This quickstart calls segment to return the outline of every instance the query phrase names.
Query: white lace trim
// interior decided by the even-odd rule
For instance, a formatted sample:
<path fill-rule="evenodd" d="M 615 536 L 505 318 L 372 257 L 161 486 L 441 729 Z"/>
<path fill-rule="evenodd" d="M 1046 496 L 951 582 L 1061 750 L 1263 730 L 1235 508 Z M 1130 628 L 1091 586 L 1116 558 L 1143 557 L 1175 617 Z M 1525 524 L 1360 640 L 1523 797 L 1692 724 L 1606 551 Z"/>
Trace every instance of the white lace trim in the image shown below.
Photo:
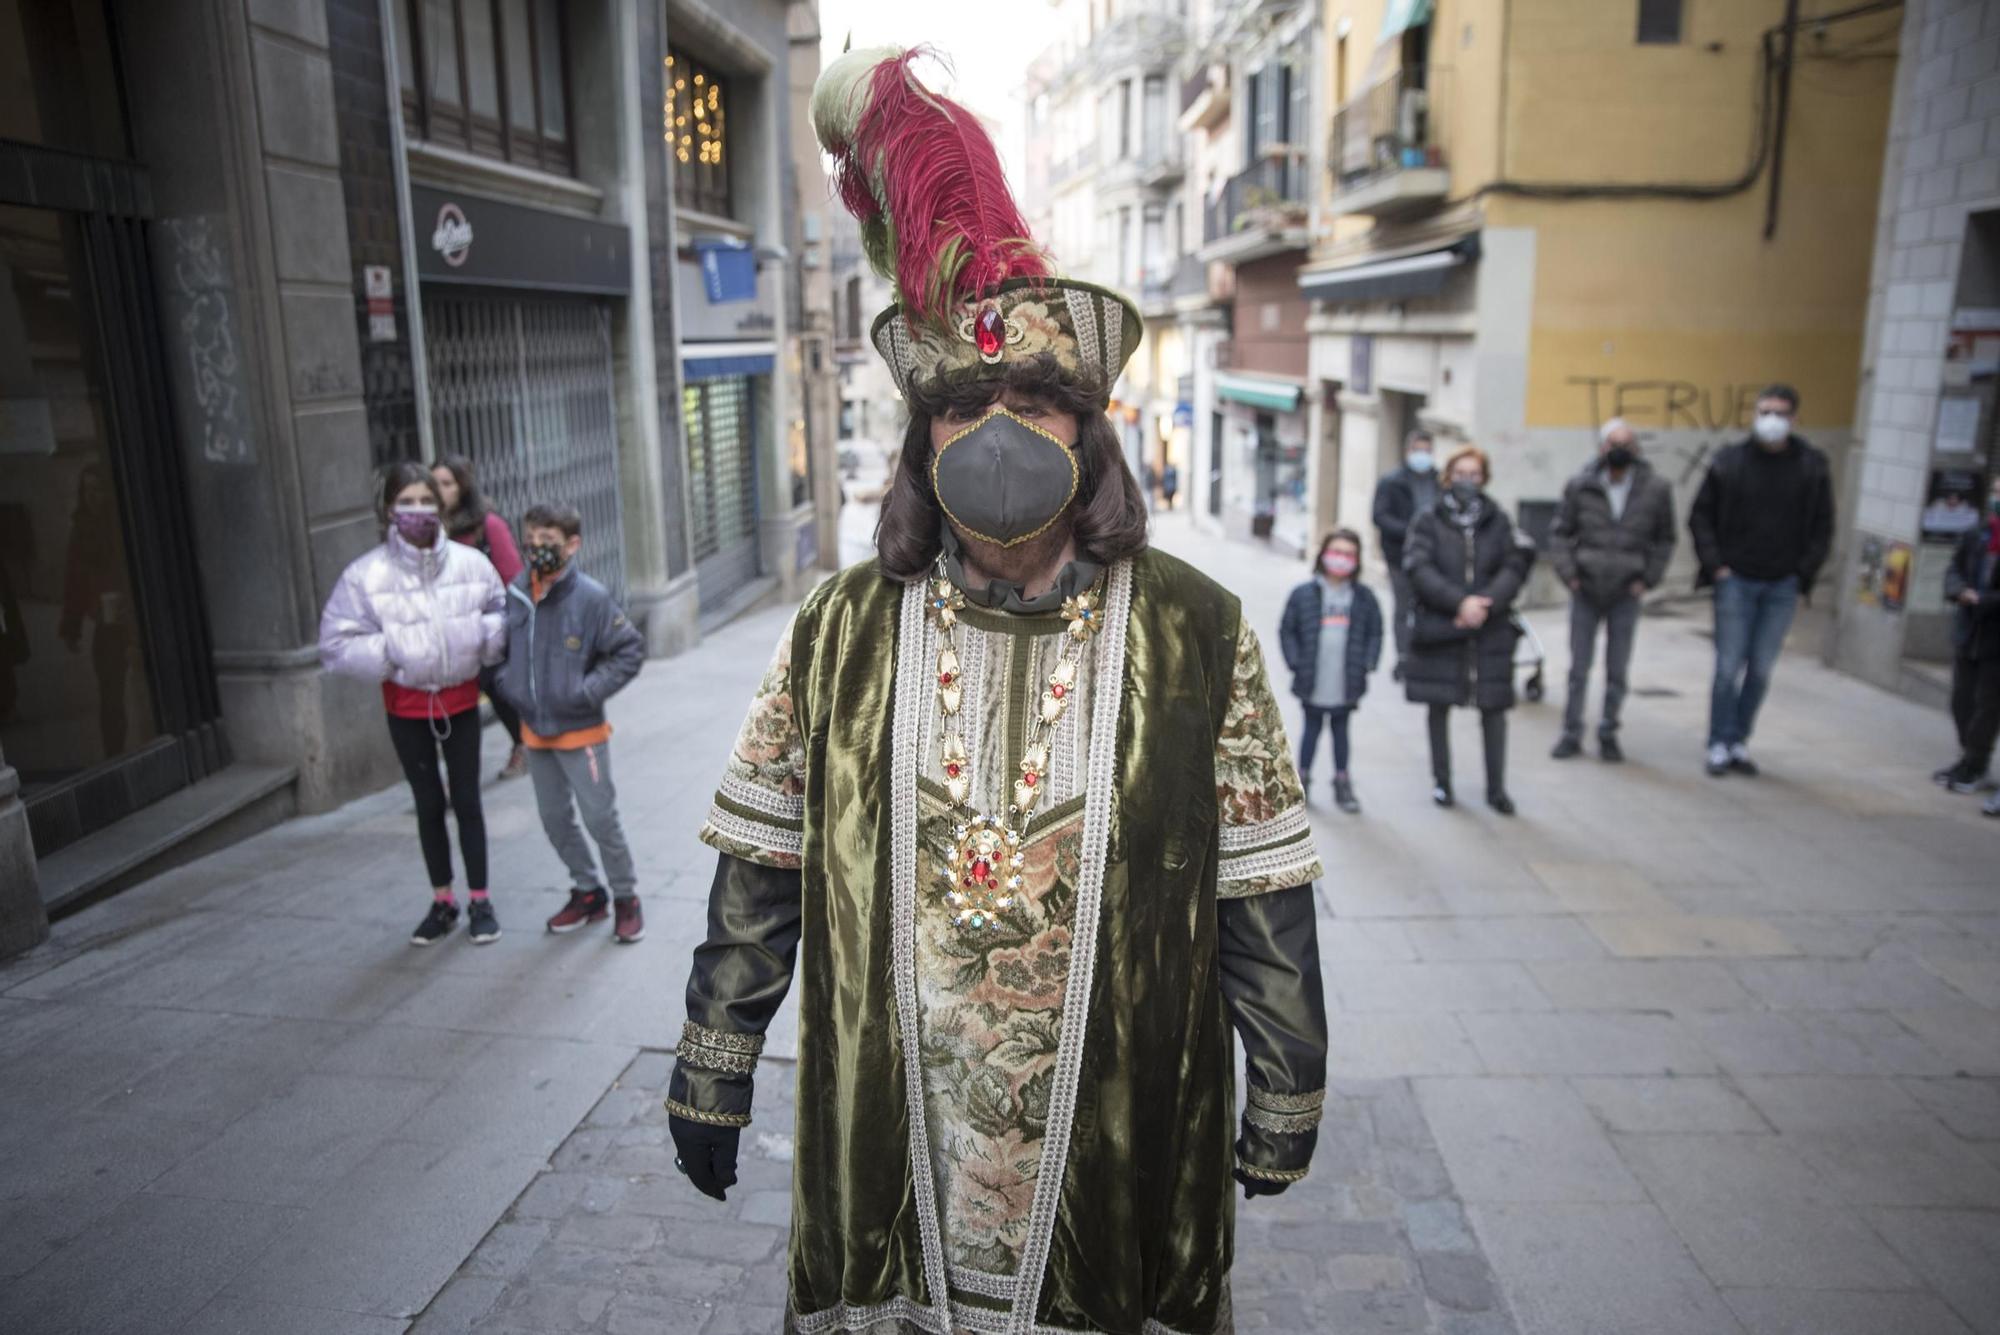
<path fill-rule="evenodd" d="M 803 795 L 786 795 L 750 782 L 734 774 L 726 774 L 719 787 L 719 795 L 748 808 L 780 819 L 802 821 L 805 813 L 805 800 Z"/>
<path fill-rule="evenodd" d="M 1220 852 L 1224 858 L 1309 833 L 1309 823 L 1306 808 L 1299 804 L 1268 820 L 1247 825 L 1224 825 L 1220 832 Z"/>
<path fill-rule="evenodd" d="M 707 816 L 707 824 L 719 833 L 736 842 L 775 853 L 803 856 L 803 832 L 799 829 L 789 829 L 751 820 L 712 803 Z"/>
<path fill-rule="evenodd" d="M 788 1329 L 800 1335 L 839 1335 L 843 1332 L 868 1332 L 874 1324 L 891 1320 L 906 1322 L 931 1335 L 957 1335 L 950 1325 L 942 1324 L 935 1309 L 923 1307 L 899 1295 L 879 1304 L 860 1306 L 844 1304 L 810 1314 L 792 1314 Z M 957 1303 L 949 1304 L 950 1320 L 958 1329 L 979 1335 L 1006 1335 L 1005 1314 Z M 1230 1295 L 1225 1287 L 1216 1325 L 1208 1332 L 1180 1331 L 1148 1318 L 1141 1327 L 1142 1335 L 1209 1335 L 1231 1328 L 1232 1317 Z M 1024 1335 L 1104 1335 L 1093 1329 L 1050 1326 L 1034 1323 L 1024 1329 Z"/>
<path fill-rule="evenodd" d="M 919 579 L 906 585 L 902 600 L 895 671 L 890 771 L 892 963 L 898 1034 L 904 1060 L 910 1164 L 926 1286 L 933 1306 L 923 1310 L 925 1329 L 950 1335 L 949 1291 L 926 1116 L 916 983 L 917 839 L 920 816 L 917 785 L 927 701 L 934 700 L 934 637 L 929 631 L 925 582 Z M 836 1329 L 830 1322 L 810 1330 Z"/>
<path fill-rule="evenodd" d="M 1018 1270 L 1021 1277 L 1006 1335 L 1035 1335 L 1035 1318 L 1063 1184 L 1087 1031 L 1116 766 L 1116 745 L 1132 585 L 1132 563 L 1125 559 L 1111 570 L 1104 626 L 1093 639 L 1092 712 L 1089 753 L 1084 780 L 1084 814 L 1079 883 L 1072 927 L 1072 960 L 1065 990 L 1062 1021 L 1045 1126 L 1042 1159 Z"/>
<path fill-rule="evenodd" d="M 1321 866 L 1315 847 L 1310 839 L 1300 839 L 1264 852 L 1221 860 L 1218 870 L 1218 882 L 1236 882 L 1267 879 L 1289 873 L 1295 874 L 1297 878 L 1288 884 L 1304 884 L 1319 877 Z"/>
<path fill-rule="evenodd" d="M 954 1291 L 972 1293 L 987 1298 L 1010 1301 L 1015 1297 L 1019 1284 L 1018 1276 L 996 1274 L 958 1265 L 949 1267 L 950 1282 Z"/>

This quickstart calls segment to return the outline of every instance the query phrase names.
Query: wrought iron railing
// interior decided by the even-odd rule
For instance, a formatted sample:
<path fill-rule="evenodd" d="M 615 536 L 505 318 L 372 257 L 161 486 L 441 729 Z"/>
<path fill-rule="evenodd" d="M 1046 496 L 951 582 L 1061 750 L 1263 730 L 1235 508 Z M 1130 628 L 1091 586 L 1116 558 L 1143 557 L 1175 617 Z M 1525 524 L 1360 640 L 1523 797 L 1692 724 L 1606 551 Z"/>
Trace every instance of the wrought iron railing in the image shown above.
<path fill-rule="evenodd" d="M 1213 242 L 1256 226 L 1280 222 L 1305 209 L 1305 156 L 1298 150 L 1273 151 L 1227 181 L 1222 192 L 1205 206 L 1204 241 Z"/>
<path fill-rule="evenodd" d="M 1328 160 L 1337 191 L 1347 191 L 1398 171 L 1445 166 L 1444 146 L 1439 136 L 1448 71 L 1434 66 L 1414 66 L 1398 71 L 1347 103 L 1333 118 Z"/>

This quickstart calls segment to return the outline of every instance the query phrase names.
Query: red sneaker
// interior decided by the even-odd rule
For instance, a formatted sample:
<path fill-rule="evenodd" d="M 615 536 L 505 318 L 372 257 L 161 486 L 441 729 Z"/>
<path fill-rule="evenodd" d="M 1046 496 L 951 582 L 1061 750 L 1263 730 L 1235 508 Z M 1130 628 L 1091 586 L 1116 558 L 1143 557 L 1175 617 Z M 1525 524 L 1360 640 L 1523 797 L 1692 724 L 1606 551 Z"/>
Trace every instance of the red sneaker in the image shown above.
<path fill-rule="evenodd" d="M 645 932 L 643 916 L 638 897 L 632 896 L 615 902 L 614 938 L 618 944 L 633 944 L 643 939 Z"/>
<path fill-rule="evenodd" d="M 570 932 L 588 923 L 602 922 L 608 915 L 608 896 L 606 891 L 601 888 L 589 891 L 572 890 L 564 908 L 546 921 L 548 932 L 559 934 Z"/>

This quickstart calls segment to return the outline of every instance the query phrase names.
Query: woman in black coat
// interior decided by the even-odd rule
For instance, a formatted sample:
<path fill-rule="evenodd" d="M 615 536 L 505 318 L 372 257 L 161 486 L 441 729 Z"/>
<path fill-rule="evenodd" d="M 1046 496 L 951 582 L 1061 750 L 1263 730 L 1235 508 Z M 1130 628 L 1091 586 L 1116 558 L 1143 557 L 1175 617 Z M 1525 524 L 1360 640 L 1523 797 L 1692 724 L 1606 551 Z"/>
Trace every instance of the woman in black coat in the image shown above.
<path fill-rule="evenodd" d="M 1517 535 L 1505 514 L 1485 493 L 1491 466 L 1483 451 L 1468 447 L 1452 455 L 1445 466 L 1445 489 L 1434 508 L 1416 517 L 1410 527 L 1403 561 L 1416 598 L 1405 684 L 1407 699 L 1429 706 L 1429 736 L 1434 779 L 1433 800 L 1440 806 L 1453 806 L 1448 712 L 1453 705 L 1477 705 L 1482 715 L 1488 805 L 1505 816 L 1516 810 L 1505 788 L 1506 712 L 1514 704 L 1513 663 L 1518 633 L 1510 614 L 1534 561 L 1533 547 Z"/>
<path fill-rule="evenodd" d="M 1379 602 L 1359 578 L 1361 539 L 1353 530 L 1338 529 L 1324 539 L 1313 562 L 1314 577 L 1296 587 L 1289 596 L 1280 625 L 1280 647 L 1292 677 L 1292 689 L 1303 707 L 1305 720 L 1300 742 L 1299 773 L 1309 795 L 1311 770 L 1322 724 L 1332 733 L 1335 764 L 1334 789 L 1336 805 L 1351 815 L 1361 811 L 1349 776 L 1349 718 L 1366 690 L 1367 677 L 1379 664 L 1383 641 L 1383 624 Z M 1339 661 L 1321 662 L 1323 647 L 1338 646 Z"/>

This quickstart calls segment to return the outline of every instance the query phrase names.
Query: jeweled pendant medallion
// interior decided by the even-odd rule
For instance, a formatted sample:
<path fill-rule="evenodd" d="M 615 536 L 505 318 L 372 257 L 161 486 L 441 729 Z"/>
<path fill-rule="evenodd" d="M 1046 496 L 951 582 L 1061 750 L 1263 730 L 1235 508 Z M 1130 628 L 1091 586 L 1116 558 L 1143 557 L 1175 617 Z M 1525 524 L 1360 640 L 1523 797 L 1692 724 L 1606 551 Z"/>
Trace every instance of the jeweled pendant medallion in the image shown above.
<path fill-rule="evenodd" d="M 998 915 L 1013 907 L 1022 885 L 1021 870 L 1025 862 L 1019 835 L 985 815 L 973 815 L 955 825 L 953 855 L 940 877 L 946 884 L 944 900 L 956 926 L 980 930 L 997 924 Z"/>

